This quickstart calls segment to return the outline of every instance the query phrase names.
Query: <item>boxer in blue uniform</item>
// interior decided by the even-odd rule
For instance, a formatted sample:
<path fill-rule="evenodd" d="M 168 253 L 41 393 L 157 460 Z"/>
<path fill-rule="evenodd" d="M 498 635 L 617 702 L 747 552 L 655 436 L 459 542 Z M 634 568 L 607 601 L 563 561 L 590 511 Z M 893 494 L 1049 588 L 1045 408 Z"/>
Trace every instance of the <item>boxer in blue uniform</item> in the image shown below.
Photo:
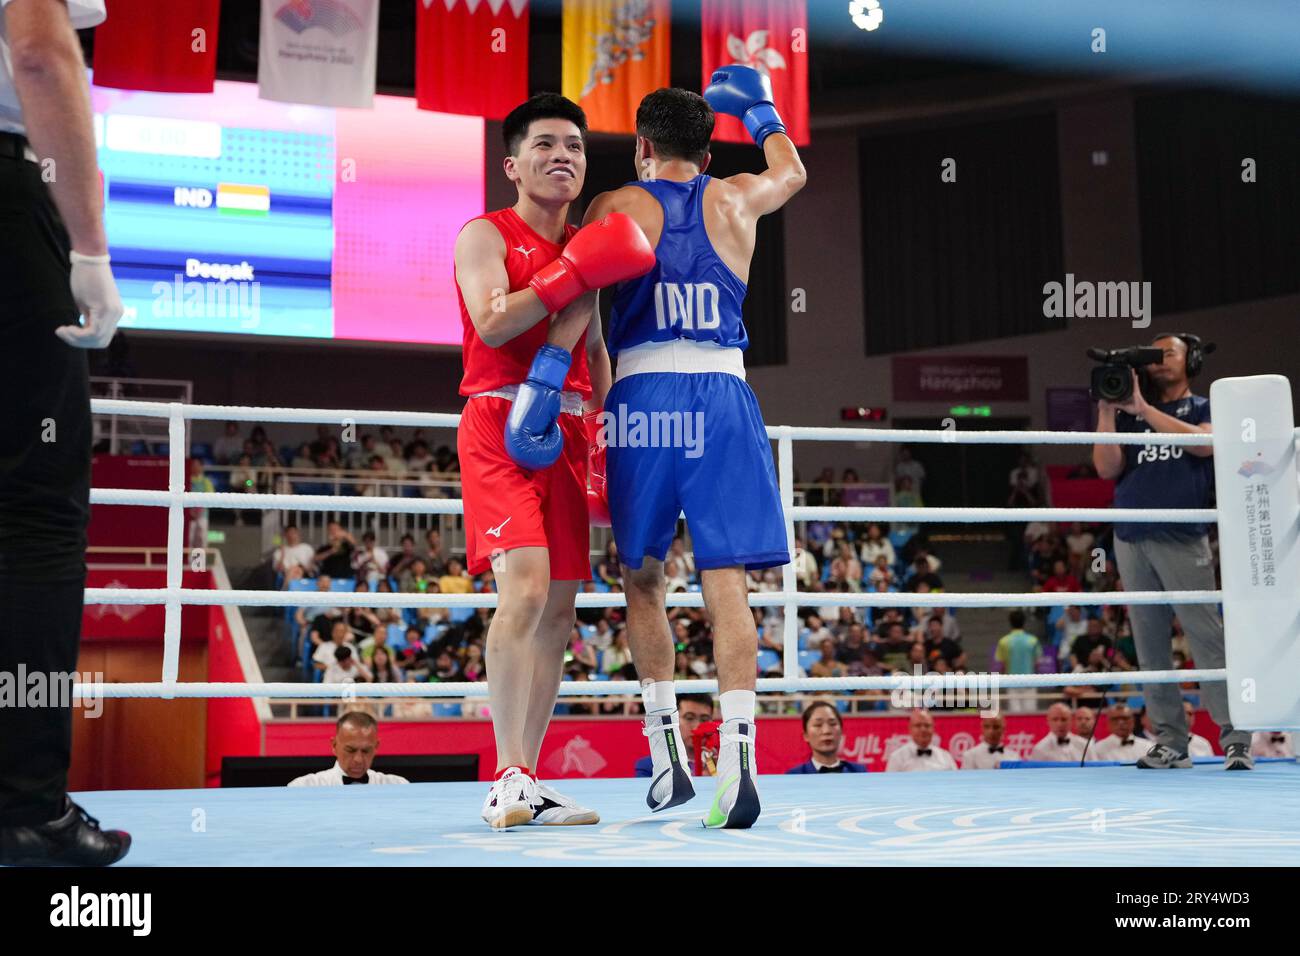
<path fill-rule="evenodd" d="M 637 113 L 636 161 L 639 181 L 597 196 L 586 211 L 586 222 L 619 211 L 635 220 L 656 252 L 656 265 L 646 274 L 615 287 L 608 339 L 618 369 L 601 417 L 606 442 L 609 513 L 623 568 L 631 651 L 642 687 L 654 774 L 647 802 L 653 811 L 676 806 L 695 796 L 678 721 L 673 681 L 675 654 L 666 616 L 663 563 L 682 511 L 690 527 L 705 603 L 712 618 L 722 721 L 715 797 L 703 822 L 708 827 L 747 828 L 759 815 L 754 748 L 757 634 L 747 599 L 746 571 L 782 565 L 790 560 L 776 473 L 759 405 L 745 381 L 743 356 L 748 340 L 741 313 L 759 217 L 778 210 L 805 185 L 806 172 L 774 106 L 768 79 L 747 66 L 717 70 L 703 96 L 682 89 L 661 89 L 643 98 Z M 718 180 L 706 175 L 715 111 L 740 117 L 766 158 L 767 170 Z M 574 315 L 572 334 L 578 335 L 581 318 Z"/>

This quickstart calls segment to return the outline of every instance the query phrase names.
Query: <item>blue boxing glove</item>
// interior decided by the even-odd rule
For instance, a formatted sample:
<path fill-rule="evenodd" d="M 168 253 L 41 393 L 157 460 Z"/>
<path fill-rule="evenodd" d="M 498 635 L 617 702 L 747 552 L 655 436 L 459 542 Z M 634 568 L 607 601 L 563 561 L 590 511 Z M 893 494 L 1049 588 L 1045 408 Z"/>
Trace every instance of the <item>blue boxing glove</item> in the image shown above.
<path fill-rule="evenodd" d="M 571 353 L 557 346 L 547 344 L 539 348 L 526 379 L 519 387 L 506 422 L 504 436 L 506 449 L 516 463 L 529 470 L 538 470 L 548 467 L 557 460 L 563 450 L 563 436 L 557 421 L 561 408 L 561 391 L 571 363 Z"/>
<path fill-rule="evenodd" d="M 717 70 L 712 74 L 709 85 L 703 94 L 704 98 L 716 112 L 740 118 L 757 145 L 762 148 L 766 138 L 773 133 L 786 133 L 786 128 L 773 104 L 773 95 L 769 78 L 751 67 L 740 65 L 731 65 Z"/>

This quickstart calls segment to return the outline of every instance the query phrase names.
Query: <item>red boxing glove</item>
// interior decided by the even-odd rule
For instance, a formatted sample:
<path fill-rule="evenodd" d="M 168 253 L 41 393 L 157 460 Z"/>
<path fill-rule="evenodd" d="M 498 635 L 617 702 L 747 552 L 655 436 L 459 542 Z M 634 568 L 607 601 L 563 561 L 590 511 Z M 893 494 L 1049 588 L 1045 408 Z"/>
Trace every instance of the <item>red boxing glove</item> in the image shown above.
<path fill-rule="evenodd" d="M 599 441 L 601 426 L 600 416 L 603 410 L 597 410 L 584 414 L 584 421 L 589 441 L 587 497 L 590 526 L 606 528 L 611 527 L 606 476 L 606 445 Z"/>
<path fill-rule="evenodd" d="M 580 229 L 569 241 L 558 258 L 535 273 L 529 283 L 549 312 L 557 312 L 586 292 L 643 275 L 656 265 L 656 257 L 641 229 L 630 216 L 615 212 Z"/>

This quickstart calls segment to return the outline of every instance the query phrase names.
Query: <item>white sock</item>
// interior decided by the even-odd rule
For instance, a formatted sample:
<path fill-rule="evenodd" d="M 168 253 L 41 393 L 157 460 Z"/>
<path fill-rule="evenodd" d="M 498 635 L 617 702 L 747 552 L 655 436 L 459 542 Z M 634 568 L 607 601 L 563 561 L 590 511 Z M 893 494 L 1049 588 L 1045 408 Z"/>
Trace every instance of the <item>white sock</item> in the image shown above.
<path fill-rule="evenodd" d="M 723 722 L 738 720 L 752 723 L 755 719 L 756 695 L 754 691 L 744 690 L 734 690 L 725 692 L 720 695 L 721 714 Z"/>
<path fill-rule="evenodd" d="M 645 711 L 648 716 L 676 712 L 677 706 L 675 691 L 675 685 L 673 681 L 658 681 L 644 680 L 641 686 L 641 692 Z"/>

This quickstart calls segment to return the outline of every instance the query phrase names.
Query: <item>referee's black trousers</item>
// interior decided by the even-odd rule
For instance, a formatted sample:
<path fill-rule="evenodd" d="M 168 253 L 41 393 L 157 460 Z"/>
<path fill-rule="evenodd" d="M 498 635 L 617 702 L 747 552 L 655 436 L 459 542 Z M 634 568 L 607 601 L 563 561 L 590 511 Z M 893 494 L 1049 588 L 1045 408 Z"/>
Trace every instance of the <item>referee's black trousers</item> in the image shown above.
<path fill-rule="evenodd" d="M 88 524 L 92 426 L 90 413 L 87 353 L 64 344 L 53 332 L 59 326 L 78 322 L 78 312 L 69 290 L 69 238 L 36 162 L 0 155 L 0 733 L 0 827 L 44 822 L 60 814 L 71 750 L 72 711 L 68 700 L 40 701 L 27 693 L 33 675 L 40 675 L 49 690 L 67 686 L 60 676 L 76 671 L 85 578 L 86 529 Z"/>

